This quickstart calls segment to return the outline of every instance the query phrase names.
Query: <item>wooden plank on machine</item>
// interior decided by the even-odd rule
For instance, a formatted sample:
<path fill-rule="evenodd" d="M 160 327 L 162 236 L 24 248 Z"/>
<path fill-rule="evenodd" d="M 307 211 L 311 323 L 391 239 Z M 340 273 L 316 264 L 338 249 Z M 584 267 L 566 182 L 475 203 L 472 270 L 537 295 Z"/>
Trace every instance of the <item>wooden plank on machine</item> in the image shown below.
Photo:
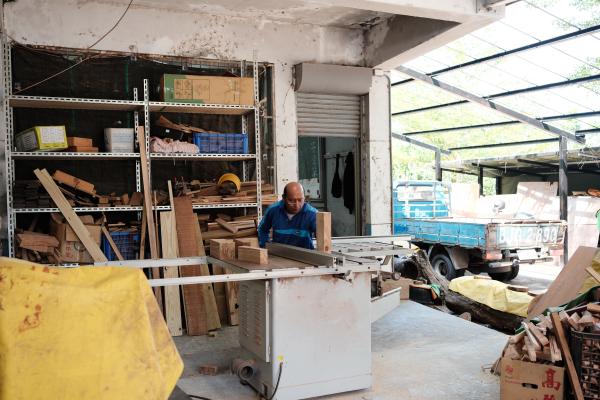
<path fill-rule="evenodd" d="M 331 212 L 318 212 L 317 217 L 316 226 L 317 224 L 316 234 L 317 246 L 317 250 L 330 253 L 332 248 L 331 235 Z"/>
<path fill-rule="evenodd" d="M 188 335 L 204 335 L 210 330 L 220 326 L 213 290 L 211 284 L 201 285 L 183 285 L 183 294 Z M 180 257 L 204 255 L 204 246 L 197 246 L 202 239 L 196 235 L 200 232 L 198 222 L 193 213 L 191 199 L 187 197 L 179 197 L 174 199 L 174 205 L 179 253 Z M 204 265 L 183 266 L 180 271 L 181 277 L 199 276 L 208 275 L 208 267 Z"/>
<path fill-rule="evenodd" d="M 178 336 L 182 335 L 182 322 L 180 296 L 180 290 L 179 286 L 167 286 L 164 288 L 165 304 L 165 317 L 168 329 L 172 336 Z M 178 249 L 177 235 L 174 212 L 172 211 L 165 211 L 160 214 L 161 240 L 163 257 L 168 258 L 177 258 L 179 254 Z M 164 278 L 175 278 L 179 277 L 179 267 L 163 267 L 163 272 Z"/>
<path fill-rule="evenodd" d="M 88 230 L 74 211 L 62 193 L 49 174 L 46 169 L 40 170 L 35 168 L 34 173 L 46 190 L 69 224 L 92 258 L 96 262 L 104 262 L 108 261 L 106 257 L 101 250 L 90 234 Z"/>
<path fill-rule="evenodd" d="M 268 250 L 256 247 L 244 246 L 239 246 L 237 250 L 238 254 L 238 259 L 241 261 L 245 261 L 257 264 L 264 265 L 268 264 Z"/>

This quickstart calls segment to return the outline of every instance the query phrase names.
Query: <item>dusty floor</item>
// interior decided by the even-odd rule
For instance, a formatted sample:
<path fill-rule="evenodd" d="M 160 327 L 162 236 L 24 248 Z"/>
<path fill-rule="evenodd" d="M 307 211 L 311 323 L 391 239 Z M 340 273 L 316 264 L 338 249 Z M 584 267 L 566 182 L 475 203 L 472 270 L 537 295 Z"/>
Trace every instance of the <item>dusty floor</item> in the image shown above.
<path fill-rule="evenodd" d="M 322 399 L 403 400 L 439 399 L 452 400 L 474 400 L 499 399 L 498 379 L 483 370 L 498 358 L 507 338 L 504 334 L 440 312 L 410 301 L 403 301 L 400 307 L 372 325 L 372 361 L 374 382 L 372 389 L 325 397 Z M 218 337 L 190 337 L 186 336 L 175 338 L 176 344 L 185 363 L 185 370 L 178 384 L 184 392 L 215 400 L 226 399 L 257 399 L 251 388 L 242 386 L 235 377 L 227 372 L 228 363 L 239 351 L 236 327 L 229 327 L 219 331 Z M 215 363 L 224 371 L 216 376 L 202 376 L 197 371 L 198 366 L 204 363 Z"/>

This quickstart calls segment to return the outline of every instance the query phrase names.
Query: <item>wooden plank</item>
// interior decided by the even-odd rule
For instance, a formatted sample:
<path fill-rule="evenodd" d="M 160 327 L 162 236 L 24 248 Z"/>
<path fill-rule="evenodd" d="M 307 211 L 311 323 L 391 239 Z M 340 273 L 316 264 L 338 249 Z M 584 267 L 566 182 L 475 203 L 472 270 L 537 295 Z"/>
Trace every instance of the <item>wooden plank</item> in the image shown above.
<path fill-rule="evenodd" d="M 156 231 L 154 222 L 154 218 L 152 210 L 151 185 L 149 174 L 145 135 L 143 126 L 138 126 L 137 139 L 139 144 L 140 154 L 140 167 L 142 175 L 143 202 L 146 218 L 146 226 L 150 248 L 151 258 L 155 259 L 159 257 L 158 252 L 158 247 L 156 239 Z M 160 287 L 155 287 L 154 291 L 157 302 L 160 309 L 163 310 L 162 291 Z M 152 279 L 160 279 L 160 272 L 158 268 L 151 268 Z"/>
<path fill-rule="evenodd" d="M 214 294 L 214 289 L 211 284 L 201 285 L 201 286 L 207 311 L 208 323 L 208 331 L 220 328 L 221 327 L 220 320 L 216 304 L 216 300 Z M 196 218 L 193 216 L 193 222 L 195 233 L 195 237 L 197 241 L 197 256 L 206 256 L 200 225 Z M 200 264 L 201 276 L 209 276 L 210 274 L 209 268 L 207 264 Z"/>
<path fill-rule="evenodd" d="M 138 140 L 140 151 L 141 166 L 143 190 L 143 199 L 144 207 L 146 210 L 146 216 L 148 236 L 150 246 L 151 258 L 158 258 L 158 248 L 156 240 L 156 235 L 154 221 L 154 217 L 152 211 L 152 207 L 151 186 L 148 168 L 148 162 L 146 150 L 146 144 L 144 131 L 144 127 L 140 126 L 138 129 Z M 153 273 L 153 278 L 158 278 Z"/>
<path fill-rule="evenodd" d="M 220 327 L 212 285 L 208 284 L 183 286 L 183 293 L 187 325 L 189 335 L 204 335 L 211 329 Z M 193 213 L 191 200 L 187 196 L 174 198 L 174 205 L 179 253 L 179 257 L 204 256 L 204 247 L 199 245 L 202 241 L 199 225 Z M 183 266 L 179 272 L 182 277 L 209 275 L 208 266 L 204 265 Z"/>
<path fill-rule="evenodd" d="M 538 343 L 543 347 L 549 344 L 549 341 L 542 333 L 533 323 L 529 322 L 527 324 L 529 330 L 533 335 Z"/>
<path fill-rule="evenodd" d="M 584 397 L 580 383 L 572 357 L 567 339 L 558 313 L 551 313 L 550 316 L 554 327 L 554 331 L 560 349 L 562 353 L 562 357 L 565 362 L 569 379 L 574 393 L 577 400 L 584 400 Z"/>
<path fill-rule="evenodd" d="M 132 206 L 141 206 L 143 203 L 143 197 L 142 193 L 138 192 L 134 192 L 131 197 L 130 200 L 129 204 Z"/>
<path fill-rule="evenodd" d="M 239 228 L 239 227 L 229 223 L 221 218 L 218 218 L 214 220 L 222 227 L 226 230 L 234 234 L 238 232 Z"/>
<path fill-rule="evenodd" d="M 92 237 L 89 232 L 80 219 L 75 213 L 70 205 L 49 174 L 46 169 L 40 170 L 35 168 L 34 173 L 46 190 L 69 224 L 92 258 L 96 262 L 104 262 L 108 261 L 106 257 Z"/>
<path fill-rule="evenodd" d="M 144 206 L 142 213 L 142 218 L 140 222 L 141 224 L 141 234 L 139 258 L 141 260 L 145 259 L 146 236 L 147 231 L 146 226 L 146 210 Z"/>
<path fill-rule="evenodd" d="M 586 268 L 592 265 L 592 261 L 598 250 L 597 248 L 580 246 L 549 287 L 546 293 L 533 299 L 528 307 L 528 317 L 531 318 L 538 316 L 545 310 L 550 307 L 555 307 L 567 303 L 578 295 L 580 288 L 587 277 Z"/>
<path fill-rule="evenodd" d="M 81 179 L 75 177 L 57 169 L 51 177 L 58 182 L 83 192 L 92 196 L 96 196 L 95 190 L 93 184 Z"/>
<path fill-rule="evenodd" d="M 259 247 L 258 237 L 247 237 L 245 238 L 240 238 L 234 239 L 234 242 L 236 246 L 236 258 L 237 256 L 237 249 L 241 246 Z"/>
<path fill-rule="evenodd" d="M 260 248 L 247 246 L 239 246 L 237 249 L 237 256 L 240 261 L 244 261 L 257 264 L 264 265 L 268 264 L 268 250 Z"/>
<path fill-rule="evenodd" d="M 331 236 L 331 212 L 318 212 L 316 222 L 317 226 L 316 233 L 317 246 L 317 250 L 330 253 L 332 249 Z"/>
<path fill-rule="evenodd" d="M 599 283 L 600 283 L 600 274 L 597 272 L 591 267 L 587 267 L 586 270 L 586 272 L 590 275 Z"/>
<path fill-rule="evenodd" d="M 525 336 L 524 339 L 524 346 L 527 352 L 528 357 L 531 362 L 536 362 L 537 358 L 535 342 L 531 340 L 529 336 Z"/>
<path fill-rule="evenodd" d="M 112 238 L 112 237 L 104 225 L 102 225 L 101 230 L 108 242 L 117 259 L 118 260 L 120 261 L 125 260 L 124 259 L 117 246 Z"/>
<path fill-rule="evenodd" d="M 237 289 L 232 288 L 233 285 L 237 286 L 238 282 L 213 283 L 217 306 L 220 318 L 222 324 L 228 323 L 232 324 L 232 314 L 237 315 Z M 210 241 L 210 253 L 211 257 L 217 258 L 222 260 L 235 259 L 235 244 L 233 240 L 221 239 L 214 239 Z M 219 275 L 224 273 L 224 269 L 220 266 L 213 264 L 213 275 Z M 237 317 L 234 317 L 233 320 L 237 321 Z"/>
<path fill-rule="evenodd" d="M 168 329 L 172 336 L 182 336 L 182 319 L 180 297 L 180 286 L 167 286 L 164 288 L 165 304 L 165 317 Z M 178 249 L 177 234 L 174 211 L 160 212 L 161 241 L 163 258 L 177 258 L 179 255 Z M 179 277 L 179 267 L 163 267 L 163 274 L 165 278 L 175 278 Z"/>
<path fill-rule="evenodd" d="M 588 304 L 587 305 L 587 311 L 590 311 L 591 313 L 600 314 L 600 304 L 590 303 Z"/>
<path fill-rule="evenodd" d="M 528 325 L 524 322 L 520 323 L 524 329 L 526 334 L 526 338 L 528 338 L 531 343 L 532 347 L 533 350 L 538 351 L 536 350 L 541 350 L 541 346 L 540 345 L 533 334 L 530 330 Z M 534 361 L 536 360 L 531 360 Z"/>

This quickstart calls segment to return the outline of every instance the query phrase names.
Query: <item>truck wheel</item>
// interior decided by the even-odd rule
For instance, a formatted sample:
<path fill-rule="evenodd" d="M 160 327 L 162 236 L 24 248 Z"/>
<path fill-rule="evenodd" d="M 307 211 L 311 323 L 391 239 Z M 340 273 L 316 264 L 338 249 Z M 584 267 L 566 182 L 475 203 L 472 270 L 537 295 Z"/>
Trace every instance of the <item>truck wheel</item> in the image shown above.
<path fill-rule="evenodd" d="M 490 273 L 488 274 L 492 279 L 505 282 L 513 279 L 516 278 L 519 272 L 519 266 L 517 265 L 512 267 L 511 271 L 502 273 Z"/>
<path fill-rule="evenodd" d="M 432 267 L 438 274 L 445 277 L 446 279 L 451 280 L 459 276 L 464 275 L 464 270 L 456 270 L 452 261 L 447 255 L 443 254 L 436 254 L 431 260 Z"/>

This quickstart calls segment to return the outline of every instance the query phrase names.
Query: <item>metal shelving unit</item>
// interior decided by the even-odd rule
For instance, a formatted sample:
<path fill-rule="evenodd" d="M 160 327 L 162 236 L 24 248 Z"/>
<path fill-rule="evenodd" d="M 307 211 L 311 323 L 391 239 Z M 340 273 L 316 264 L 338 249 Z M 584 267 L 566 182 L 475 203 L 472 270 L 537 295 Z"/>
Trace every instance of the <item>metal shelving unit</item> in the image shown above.
<path fill-rule="evenodd" d="M 13 188 L 15 180 L 15 161 L 22 160 L 135 160 L 136 184 L 136 191 L 142 192 L 140 153 L 88 153 L 66 152 L 14 152 L 13 142 L 14 132 L 12 108 L 85 110 L 106 111 L 125 111 L 134 113 L 134 132 L 140 126 L 139 115 L 143 111 L 146 136 L 146 150 L 148 154 L 148 169 L 151 170 L 152 161 L 175 160 L 208 161 L 239 161 L 243 163 L 243 181 L 249 180 L 247 162 L 255 162 L 257 187 L 257 201 L 253 203 L 242 203 L 194 204 L 193 209 L 246 208 L 256 208 L 259 219 L 262 215 L 261 170 L 258 77 L 258 64 L 253 62 L 254 94 L 254 106 L 245 106 L 210 104 L 166 103 L 149 101 L 149 88 L 148 79 L 144 80 L 143 100 L 138 100 L 138 90 L 134 89 L 134 100 L 99 99 L 12 95 L 11 47 L 9 43 L 2 43 L 4 73 L 2 79 L 6 96 L 2 99 L 4 110 L 2 124 L 5 141 L 5 182 L 7 194 L 7 203 L 8 255 L 14 257 L 16 220 L 16 214 L 47 213 L 59 212 L 59 208 L 13 208 Z M 232 115 L 242 117 L 242 133 L 247 133 L 247 117 L 254 111 L 255 127 L 255 154 L 191 154 L 173 153 L 169 154 L 149 152 L 150 136 L 150 112 Z M 74 211 L 83 213 L 106 212 L 138 212 L 138 218 L 143 208 L 139 206 L 117 206 L 115 207 L 73 207 Z M 156 206 L 152 209 L 163 211 L 170 210 L 170 206 Z M 242 61 L 240 65 L 241 77 L 245 74 L 246 62 Z"/>

